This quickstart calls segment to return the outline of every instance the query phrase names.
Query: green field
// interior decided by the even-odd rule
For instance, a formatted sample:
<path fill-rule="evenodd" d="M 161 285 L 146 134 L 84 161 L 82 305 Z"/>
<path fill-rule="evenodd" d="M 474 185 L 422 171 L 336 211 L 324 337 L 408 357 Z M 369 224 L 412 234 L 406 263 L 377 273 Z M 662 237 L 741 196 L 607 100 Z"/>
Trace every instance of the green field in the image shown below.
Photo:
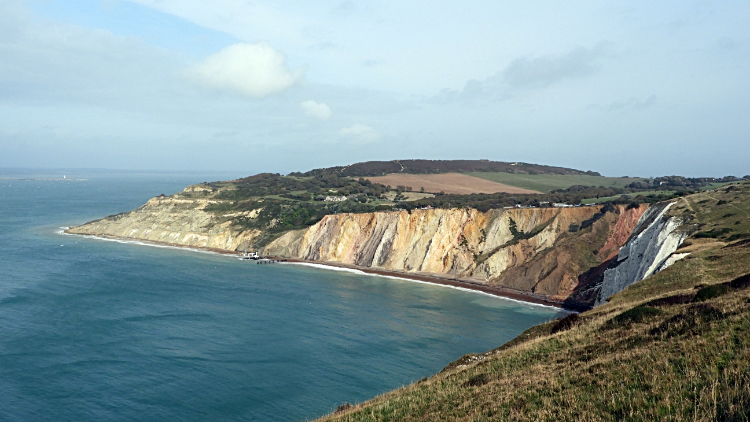
<path fill-rule="evenodd" d="M 540 175 L 520 174 L 497 172 L 473 172 L 464 174 L 516 187 L 544 192 L 549 192 L 556 189 L 563 189 L 568 188 L 574 185 L 614 187 L 623 187 L 631 183 L 643 180 L 643 178 L 636 178 L 632 177 L 628 178 L 580 175 Z"/>

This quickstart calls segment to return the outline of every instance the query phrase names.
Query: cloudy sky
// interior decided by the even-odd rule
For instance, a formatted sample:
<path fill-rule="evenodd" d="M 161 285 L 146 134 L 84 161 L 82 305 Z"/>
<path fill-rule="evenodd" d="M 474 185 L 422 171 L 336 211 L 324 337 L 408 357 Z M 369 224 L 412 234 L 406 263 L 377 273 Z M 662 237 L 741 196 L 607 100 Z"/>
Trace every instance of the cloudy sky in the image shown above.
<path fill-rule="evenodd" d="M 750 175 L 750 1 L 694 1 L 434 1 L 159 0 L 0 0 L 0 167 L 97 168 L 185 170 L 226 170 L 287 172 L 368 160 L 411 158 L 519 161 L 594 170 L 611 176 L 706 175 Z"/>

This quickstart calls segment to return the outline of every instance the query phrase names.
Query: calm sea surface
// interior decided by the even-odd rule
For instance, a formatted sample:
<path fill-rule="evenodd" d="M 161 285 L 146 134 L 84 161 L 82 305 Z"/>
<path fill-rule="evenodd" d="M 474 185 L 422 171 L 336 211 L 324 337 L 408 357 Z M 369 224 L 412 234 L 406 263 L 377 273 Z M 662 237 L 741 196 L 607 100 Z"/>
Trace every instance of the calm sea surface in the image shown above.
<path fill-rule="evenodd" d="M 448 288 L 373 276 L 294 265 L 257 265 L 217 254 L 61 235 L 60 228 L 136 208 L 155 195 L 176 193 L 188 184 L 244 176 L 240 174 L 198 174 L 0 170 L 0 421 L 294 421 L 311 419 L 329 412 L 342 402 L 358 402 L 435 373 L 465 353 L 486 351 L 506 342 L 530 326 L 560 316 L 556 310 Z M 60 178 L 64 174 L 88 181 L 7 180 L 12 177 Z"/>

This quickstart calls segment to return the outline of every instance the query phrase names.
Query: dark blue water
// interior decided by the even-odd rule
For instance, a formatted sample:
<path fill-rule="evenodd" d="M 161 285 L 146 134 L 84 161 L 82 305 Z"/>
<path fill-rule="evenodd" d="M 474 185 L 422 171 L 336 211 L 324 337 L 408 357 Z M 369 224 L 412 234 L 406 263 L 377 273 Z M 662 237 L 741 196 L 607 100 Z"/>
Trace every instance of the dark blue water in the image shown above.
<path fill-rule="evenodd" d="M 133 209 L 154 195 L 175 193 L 190 183 L 243 176 L 239 174 L 146 174 L 103 172 L 66 173 L 89 181 L 27 181 L 0 179 L 0 421 L 230 421 L 305 420 L 327 413 L 345 401 L 358 402 L 433 374 L 465 353 L 485 351 L 506 342 L 530 326 L 559 316 L 557 311 L 453 289 L 393 279 L 291 265 L 257 265 L 222 255 L 61 235 L 58 228 Z M 3 170 L 0 177 L 31 176 L 31 171 Z M 39 172 L 34 177 L 61 177 L 61 173 Z"/>

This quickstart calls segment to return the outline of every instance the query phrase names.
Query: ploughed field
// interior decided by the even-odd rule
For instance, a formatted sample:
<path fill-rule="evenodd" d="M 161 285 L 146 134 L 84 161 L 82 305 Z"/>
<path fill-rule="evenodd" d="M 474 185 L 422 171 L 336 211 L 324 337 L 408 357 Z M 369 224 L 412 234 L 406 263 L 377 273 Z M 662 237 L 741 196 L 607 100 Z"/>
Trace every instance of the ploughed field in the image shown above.
<path fill-rule="evenodd" d="M 372 177 L 367 178 L 372 182 L 384 185 L 389 185 L 393 188 L 400 186 L 411 187 L 413 191 L 419 191 L 422 187 L 427 192 L 436 193 L 443 192 L 448 194 L 497 193 L 531 194 L 540 193 L 538 191 L 516 187 L 493 181 L 458 173 L 444 173 L 440 174 L 389 174 L 384 176 Z"/>

